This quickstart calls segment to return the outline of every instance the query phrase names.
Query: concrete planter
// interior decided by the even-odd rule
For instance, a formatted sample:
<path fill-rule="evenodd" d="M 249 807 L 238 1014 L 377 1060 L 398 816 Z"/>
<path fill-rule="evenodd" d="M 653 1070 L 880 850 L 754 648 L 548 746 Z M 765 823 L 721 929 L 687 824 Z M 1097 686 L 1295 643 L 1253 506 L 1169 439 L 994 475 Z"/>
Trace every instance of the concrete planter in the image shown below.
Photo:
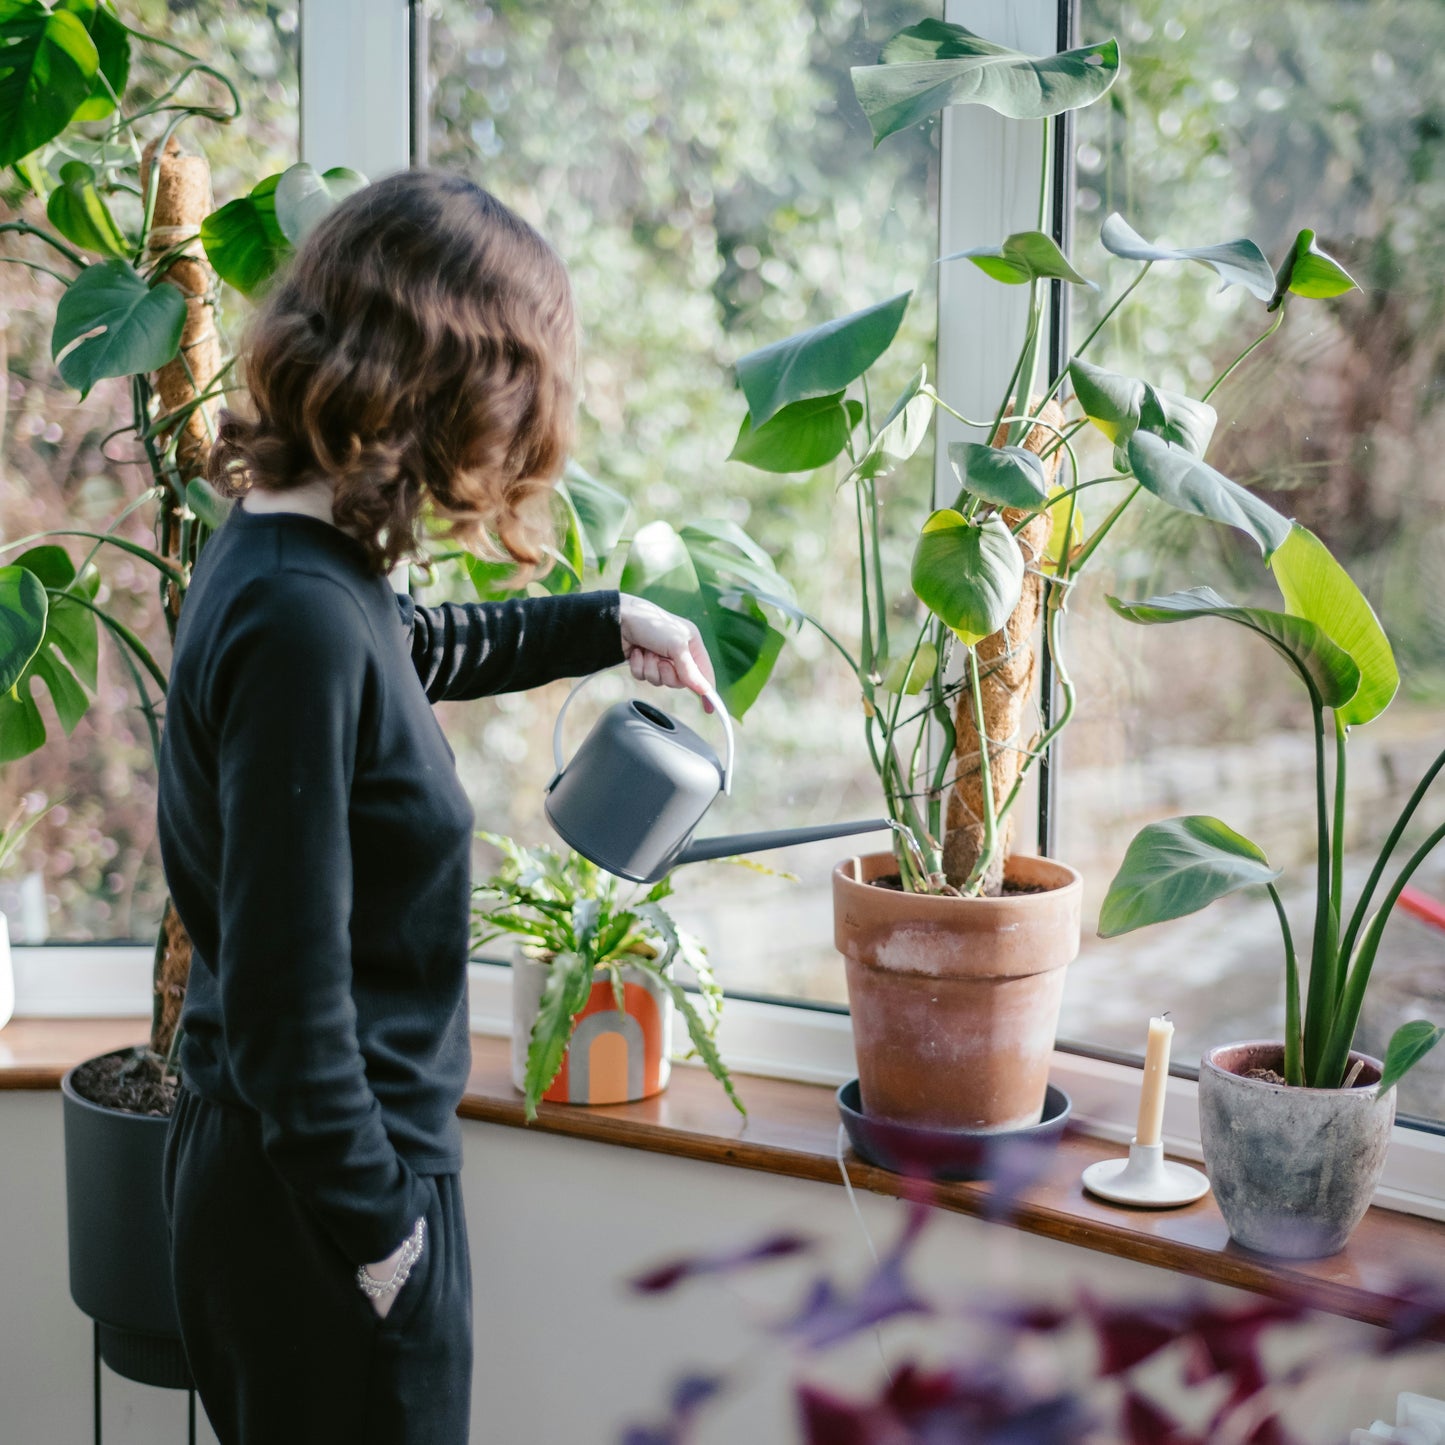
<path fill-rule="evenodd" d="M 1395 1090 L 1380 1098 L 1381 1062 L 1353 1052 L 1349 1059 L 1365 1061 L 1356 1086 L 1349 1089 L 1309 1089 L 1243 1077 L 1251 1068 L 1282 1070 L 1283 1044 L 1258 1041 L 1217 1046 L 1202 1059 L 1198 1095 L 1204 1164 L 1217 1201 L 1234 1240 L 1261 1253 L 1292 1259 L 1320 1258 L 1340 1252 L 1370 1204 L 1386 1158 L 1395 1113 Z"/>
<path fill-rule="evenodd" d="M 670 1077 L 674 1007 L 671 997 L 648 973 L 623 965 L 625 1013 L 618 1013 L 609 973 L 597 970 L 589 999 L 577 1017 L 571 1041 L 557 1077 L 542 1096 L 545 1101 L 591 1105 L 626 1103 L 652 1096 L 665 1088 Z M 513 963 L 512 1075 L 515 1088 L 524 1093 L 528 1044 L 550 968 L 548 964 L 519 952 Z"/>
<path fill-rule="evenodd" d="M 1006 879 L 1039 891 L 966 899 L 911 894 L 873 885 L 871 880 L 898 872 L 891 852 L 843 861 L 833 872 L 835 945 L 844 956 L 863 1111 L 875 1119 L 937 1128 L 1002 1131 L 1038 1125 L 1043 1108 L 1066 967 L 1079 951 L 1082 883 L 1078 872 L 1053 860 L 1016 855 L 1008 860 Z"/>

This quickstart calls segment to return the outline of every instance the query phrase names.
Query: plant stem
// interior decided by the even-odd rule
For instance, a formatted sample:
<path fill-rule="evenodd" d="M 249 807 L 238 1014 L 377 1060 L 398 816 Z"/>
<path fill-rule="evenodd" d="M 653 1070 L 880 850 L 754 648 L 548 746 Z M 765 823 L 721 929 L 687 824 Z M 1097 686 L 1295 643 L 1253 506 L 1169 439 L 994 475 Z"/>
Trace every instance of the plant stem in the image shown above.
<path fill-rule="evenodd" d="M 1348 960 L 1338 949 L 1338 932 L 1343 913 L 1344 842 L 1346 811 L 1346 744 L 1348 731 L 1337 712 L 1333 714 L 1336 736 L 1330 901 L 1334 921 L 1335 947 L 1332 963 L 1334 974 L 1331 981 L 1331 994 L 1337 998 L 1343 986 Z"/>
<path fill-rule="evenodd" d="M 985 441 L 992 446 L 1004 416 L 1008 414 L 1010 401 L 1014 399 L 1019 378 L 1033 348 L 1039 322 L 1040 309 L 1037 304 L 1038 281 L 1030 281 L 1030 318 L 1023 345 Z M 1022 406 L 1027 411 L 1028 398 L 1024 396 Z"/>
<path fill-rule="evenodd" d="M 1221 384 L 1261 345 L 1278 330 L 1284 319 L 1285 306 L 1282 302 L 1275 320 L 1267 330 L 1241 352 L 1215 380 L 1200 399 L 1206 403 Z"/>
<path fill-rule="evenodd" d="M 1302 1086 L 1304 1081 L 1300 1027 L 1300 987 L 1298 962 L 1288 918 L 1277 889 L 1271 881 L 1267 886 L 1276 910 L 1282 931 L 1286 958 L 1286 1009 L 1284 1067 L 1286 1082 L 1295 1086 Z"/>
<path fill-rule="evenodd" d="M 877 656 L 880 661 L 888 657 L 889 643 L 887 612 L 887 594 L 883 577 L 880 538 L 879 509 L 875 479 L 867 480 L 867 502 L 870 527 L 874 575 L 877 637 Z"/>
<path fill-rule="evenodd" d="M 13 232 L 33 236 L 45 243 L 64 256 L 83 271 L 89 264 L 82 255 L 46 231 L 23 220 L 0 223 L 0 233 Z M 68 278 L 61 278 L 68 282 Z"/>
<path fill-rule="evenodd" d="M 854 486 L 860 568 L 861 620 L 861 634 L 860 655 L 862 670 L 866 675 L 874 671 L 875 655 L 873 636 L 872 613 L 870 605 L 870 571 L 863 511 L 862 483 L 858 482 Z"/>
<path fill-rule="evenodd" d="M 1355 942 L 1368 910 L 1370 900 L 1394 850 L 1414 813 L 1436 777 L 1445 765 L 1445 751 L 1442 751 L 1427 770 L 1403 808 L 1377 857 L 1341 940 L 1340 951 L 1347 964 L 1353 952 Z"/>
<path fill-rule="evenodd" d="M 1310 684 L 1315 739 L 1316 777 L 1317 874 L 1316 906 L 1309 974 L 1304 1031 L 1304 1061 L 1306 1078 L 1312 1082 L 1316 1079 L 1331 1028 L 1338 999 L 1332 994 L 1335 972 L 1330 952 L 1331 860 L 1330 814 L 1327 792 L 1323 707 Z"/>

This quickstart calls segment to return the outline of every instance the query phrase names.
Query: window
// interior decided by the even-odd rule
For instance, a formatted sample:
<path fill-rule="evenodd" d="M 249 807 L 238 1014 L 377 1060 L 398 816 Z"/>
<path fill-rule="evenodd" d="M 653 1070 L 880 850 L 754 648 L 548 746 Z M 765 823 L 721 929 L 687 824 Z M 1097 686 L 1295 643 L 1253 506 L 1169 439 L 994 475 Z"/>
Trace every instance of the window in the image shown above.
<path fill-rule="evenodd" d="M 63 735 L 44 687 L 34 689 L 48 730 L 44 748 L 0 770 L 0 818 L 26 793 L 63 801 L 31 831 L 19 870 L 0 880 L 0 902 L 15 942 L 139 940 L 153 943 L 166 891 L 155 838 L 155 773 L 147 733 L 130 680 L 113 647 L 101 642 L 97 697 L 69 739 Z M 0 442 L 0 536 L 13 538 L 57 526 L 104 527 L 151 482 L 148 469 L 134 464 L 135 438 L 130 434 L 106 437 L 130 412 L 124 382 L 102 381 L 83 402 L 60 380 L 50 359 L 50 329 L 58 283 L 18 266 L 0 265 Z M 130 5 L 145 31 L 161 35 L 232 76 L 244 77 L 244 119 L 233 128 L 190 122 L 177 137 L 187 149 L 203 148 L 211 163 L 215 194 L 226 201 L 294 160 L 297 146 L 296 4 L 245 3 L 241 0 L 188 0 L 185 4 L 142 0 Z M 150 569 L 107 548 L 100 597 L 163 658 L 169 650 Z M 173 55 L 137 44 L 133 52 L 132 79 L 155 93 L 174 76 Z M 3 253 L 39 256 L 23 239 L 0 236 Z M 15 193 L 3 197 L 24 215 L 44 207 Z M 139 521 L 129 535 L 153 544 L 146 521 Z M 123 224 L 138 225 L 120 197 L 114 204 Z"/>
<path fill-rule="evenodd" d="M 1242 0 L 1083 0 L 1081 31 L 1089 39 L 1118 35 L 1127 64 L 1109 103 L 1078 114 L 1075 264 L 1102 287 L 1075 311 L 1075 335 L 1083 335 L 1136 267 L 1109 259 L 1097 243 L 1101 220 L 1116 209 L 1143 235 L 1187 246 L 1251 235 L 1275 261 L 1306 225 L 1362 284 L 1358 295 L 1293 307 L 1280 334 L 1215 394 L 1222 420 L 1209 459 L 1229 476 L 1255 486 L 1322 536 L 1366 589 L 1396 645 L 1404 683 L 1390 712 L 1352 735 L 1347 883 L 1358 886 L 1398 809 L 1442 744 L 1445 621 L 1432 582 L 1445 566 L 1445 501 L 1436 460 L 1445 413 L 1439 379 L 1444 351 L 1441 216 L 1445 208 L 1445 119 L 1432 66 L 1445 40 L 1445 9 L 1408 0 L 1359 8 L 1320 3 L 1252 4 Z M 1261 845 L 1284 874 L 1297 940 L 1311 925 L 1314 788 L 1308 711 L 1297 685 L 1267 649 L 1216 623 L 1169 630 L 1127 627 L 1107 613 L 1106 592 L 1134 598 L 1207 583 L 1234 599 L 1278 606 L 1277 594 L 1251 548 L 1224 530 L 1145 506 L 1109 547 L 1075 605 L 1073 672 L 1080 685 L 1080 714 L 1062 746 L 1056 849 L 1086 877 L 1085 951 L 1069 975 L 1061 1034 L 1084 1045 L 1136 1051 L 1141 1012 L 1172 1009 L 1181 1063 L 1218 1041 L 1283 1032 L 1283 980 L 1278 928 L 1268 898 L 1240 894 L 1194 917 L 1104 943 L 1093 936 L 1097 907 L 1130 838 L 1143 822 L 1180 813 L 1214 813 Z M 1195 396 L 1271 318 L 1238 287 L 1221 294 L 1198 267 L 1155 267 L 1131 316 L 1101 339 L 1096 362 L 1148 377 Z M 1391 920 L 1358 1041 L 1377 1056 L 1399 1022 L 1445 1011 L 1445 935 L 1401 911 Z M 1402 1081 L 1400 1113 L 1445 1120 L 1445 1056 L 1436 1054 Z M 1445 858 L 1438 856 L 1414 879 L 1424 893 L 1445 897 Z"/>

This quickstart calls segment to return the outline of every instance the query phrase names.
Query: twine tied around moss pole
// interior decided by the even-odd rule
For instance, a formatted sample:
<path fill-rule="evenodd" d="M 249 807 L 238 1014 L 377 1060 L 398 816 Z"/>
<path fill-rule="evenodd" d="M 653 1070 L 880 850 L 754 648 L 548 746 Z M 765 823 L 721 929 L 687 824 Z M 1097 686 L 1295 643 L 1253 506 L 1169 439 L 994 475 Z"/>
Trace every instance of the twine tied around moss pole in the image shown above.
<path fill-rule="evenodd" d="M 1024 736 L 1024 716 L 1032 701 L 1038 656 L 1038 631 L 1048 582 L 1040 570 L 1053 523 L 1048 511 L 1038 514 L 1016 537 L 1025 561 L 1025 575 L 1019 601 L 1004 628 L 977 644 L 984 729 L 988 740 L 992 790 L 996 810 L 1002 807 L 1015 785 L 1031 741 Z M 955 702 L 954 782 L 948 797 L 943 857 L 946 880 L 960 889 L 972 875 L 984 850 L 983 783 L 980 769 L 981 743 L 976 723 L 972 687 L 966 678 Z M 1005 865 L 1014 831 L 1013 810 L 999 818 L 995 853 L 983 876 L 982 893 L 995 897 L 1002 892 Z M 1067 420 L 1061 407 L 1051 400 L 1038 415 L 1043 424 L 1033 426 L 1022 444 L 1026 449 L 1040 455 Z M 1058 448 L 1043 460 L 1047 485 L 1053 486 L 1063 453 Z M 1026 513 L 1005 508 L 1001 517 L 1012 528 Z M 996 446 L 1006 440 L 1006 427 L 993 438 Z"/>
<path fill-rule="evenodd" d="M 210 168 L 204 156 L 183 154 L 172 135 L 159 159 L 152 223 L 146 235 L 144 261 L 148 266 L 165 261 L 159 283 L 175 286 L 186 299 L 186 316 L 178 355 L 155 375 L 154 385 L 159 417 L 193 407 L 184 418 L 156 438 L 162 455 L 174 448 L 157 523 L 159 551 L 185 565 L 188 510 L 185 503 L 186 483 L 204 475 L 215 430 L 216 398 L 192 405 L 212 387 L 221 367 L 220 342 L 215 321 L 216 277 L 199 242 L 200 225 L 213 208 Z M 171 898 L 167 897 L 156 946 L 151 1046 L 171 1066 L 193 947 Z M 182 598 L 173 581 L 164 583 L 165 612 L 172 637 Z M 140 175 L 142 194 L 149 194 L 156 149 L 154 140 L 143 152 Z"/>

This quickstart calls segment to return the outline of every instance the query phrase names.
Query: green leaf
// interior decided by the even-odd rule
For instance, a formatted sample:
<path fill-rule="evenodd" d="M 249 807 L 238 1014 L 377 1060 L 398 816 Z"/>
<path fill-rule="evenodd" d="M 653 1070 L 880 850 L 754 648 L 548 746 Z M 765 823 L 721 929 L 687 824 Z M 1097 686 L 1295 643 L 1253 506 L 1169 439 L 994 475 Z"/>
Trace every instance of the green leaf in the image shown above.
<path fill-rule="evenodd" d="M 1137 430 L 1145 431 L 1181 446 L 1193 456 L 1202 457 L 1212 437 L 1218 416 L 1208 404 L 1099 367 L 1075 357 L 1068 364 L 1076 398 L 1088 418 L 1116 447 L 1116 466 L 1127 469 L 1127 453 L 1122 450 Z"/>
<path fill-rule="evenodd" d="M 779 410 L 769 421 L 755 429 L 749 416 L 745 416 L 728 460 L 742 461 L 758 469 L 774 473 L 809 472 L 830 462 L 843 451 L 863 410 L 857 402 L 845 402 L 842 390 L 828 395 L 795 402 Z"/>
<path fill-rule="evenodd" d="M 55 648 L 84 683 L 92 689 L 97 685 L 98 661 L 98 622 L 94 613 L 82 604 L 52 594 L 49 599 L 45 638 L 40 651 L 42 656 L 47 648 Z M 33 572 L 45 588 L 76 593 L 93 601 L 100 584 L 100 574 L 92 563 L 77 586 L 73 562 L 63 548 L 52 543 L 26 550 L 16 560 L 16 564 Z"/>
<path fill-rule="evenodd" d="M 1057 279 L 1093 289 L 1098 288 L 1074 269 L 1052 238 L 1039 231 L 1013 233 L 998 247 L 963 250 L 941 258 L 943 262 L 966 257 L 993 279 L 1015 286 L 1042 279 Z"/>
<path fill-rule="evenodd" d="M 553 492 L 554 506 L 561 511 L 563 524 L 557 545 L 547 548 L 554 559 L 554 565 L 540 580 L 540 584 L 549 595 L 564 595 L 580 590 L 586 565 L 580 520 L 570 497 L 565 489 L 558 485 Z"/>
<path fill-rule="evenodd" d="M 299 247 L 306 236 L 337 204 L 368 184 L 367 178 L 358 171 L 344 167 L 334 167 L 321 174 L 307 163 L 301 162 L 290 167 L 279 176 L 274 189 L 274 217 L 281 234 L 294 247 Z"/>
<path fill-rule="evenodd" d="M 1282 871 L 1271 867 L 1264 853 L 1254 844 L 1214 817 L 1193 815 L 1148 825 L 1134 837 L 1104 900 L 1099 919 L 1099 937 L 1111 938 L 1144 926 L 1188 915 L 1239 889 L 1270 883 Z"/>
<path fill-rule="evenodd" d="M 1200 587 L 1128 604 L 1110 595 L 1106 600 L 1114 611 L 1128 620 L 1146 625 L 1175 623 L 1202 617 L 1219 617 L 1241 624 L 1264 638 L 1295 667 L 1322 705 L 1337 709 L 1352 698 L 1360 685 L 1360 672 L 1351 657 L 1312 622 L 1289 614 L 1232 605 L 1208 587 Z"/>
<path fill-rule="evenodd" d="M 1357 288 L 1357 283 L 1339 263 L 1316 245 L 1316 232 L 1307 228 L 1299 231 L 1294 245 L 1276 274 L 1274 289 L 1267 310 L 1276 310 L 1287 292 L 1309 299 L 1328 299 Z"/>
<path fill-rule="evenodd" d="M 874 133 L 874 144 L 952 104 L 981 104 L 1012 119 L 1040 119 L 1091 104 L 1110 89 L 1119 71 L 1119 50 L 1114 40 L 1045 57 L 1033 57 L 986 40 L 963 27 L 928 18 L 892 37 L 883 48 L 880 65 L 851 68 L 854 91 Z"/>
<path fill-rule="evenodd" d="M 525 594 L 526 587 L 516 585 L 517 567 L 515 563 L 485 559 L 467 551 L 461 559 L 461 563 L 476 591 L 479 601 L 498 601 Z"/>
<path fill-rule="evenodd" d="M 97 49 L 82 20 L 65 9 L 52 11 L 33 0 L 6 0 L 0 7 L 0 167 L 12 165 L 61 133 L 90 96 L 100 60 Z"/>
<path fill-rule="evenodd" d="M 891 469 L 888 460 L 903 461 L 912 456 L 923 442 L 932 420 L 935 404 L 933 397 L 923 391 L 927 376 L 926 367 L 921 366 L 905 386 L 876 430 L 868 447 L 855 468 L 856 474 L 867 479 L 887 475 Z"/>
<path fill-rule="evenodd" d="M 196 477 L 186 483 L 186 498 L 188 507 L 212 532 L 220 527 L 235 506 L 234 499 L 221 496 L 205 479 Z"/>
<path fill-rule="evenodd" d="M 1224 476 L 1183 447 L 1141 430 L 1130 436 L 1127 447 L 1129 465 L 1137 480 L 1150 492 L 1180 511 L 1190 512 L 1238 529 L 1255 539 L 1267 561 L 1289 536 L 1292 523 L 1261 499 Z"/>
<path fill-rule="evenodd" d="M 892 693 L 902 692 L 906 695 L 915 695 L 922 691 L 932 677 L 938 662 L 938 652 L 932 643 L 924 642 L 912 660 L 911 667 L 909 657 L 903 656 L 886 662 L 883 668 L 882 690 Z"/>
<path fill-rule="evenodd" d="M 72 115 L 71 122 L 88 122 L 103 119 L 112 114 L 115 108 L 115 97 L 123 97 L 128 82 L 130 61 L 129 35 L 125 27 L 115 16 L 109 3 L 99 3 L 95 0 L 62 0 L 56 8 L 71 11 L 84 23 L 97 51 L 99 64 L 89 96 Z"/>
<path fill-rule="evenodd" d="M 890 299 L 749 353 L 738 360 L 734 369 L 747 402 L 752 426 L 759 430 L 783 408 L 799 401 L 828 396 L 843 390 L 872 366 L 893 342 L 912 292 L 904 292 Z"/>
<path fill-rule="evenodd" d="M 633 539 L 619 585 L 623 591 L 645 597 L 694 623 L 698 628 L 715 671 L 719 691 L 732 717 L 741 718 L 757 697 L 771 673 L 785 637 L 769 623 L 754 595 L 759 593 L 792 602 L 791 586 L 775 571 L 766 553 L 736 527 L 724 522 L 697 522 L 678 531 L 658 520 L 641 528 Z"/>
<path fill-rule="evenodd" d="M 1255 242 L 1246 238 L 1213 245 L 1191 248 L 1171 248 L 1148 242 L 1138 235 L 1118 213 L 1112 213 L 1104 221 L 1100 235 L 1101 244 L 1110 253 L 1125 259 L 1152 262 L 1183 260 L 1196 262 L 1213 270 L 1221 279 L 1221 292 L 1234 284 L 1242 285 L 1263 302 L 1271 300 L 1275 285 L 1274 272 L 1264 254 Z"/>
<path fill-rule="evenodd" d="M 81 248 L 119 259 L 127 259 L 132 248 L 117 226 L 96 187 L 94 170 L 81 161 L 69 161 L 60 168 L 60 182 L 51 193 L 46 208 L 47 218 L 60 234 Z"/>
<path fill-rule="evenodd" d="M 1445 1029 L 1420 1018 L 1406 1023 L 1398 1028 L 1389 1041 L 1378 1091 L 1381 1097 L 1391 1088 L 1445 1036 Z"/>
<path fill-rule="evenodd" d="M 593 967 L 589 958 L 570 952 L 555 955 L 550 964 L 537 1015 L 530 1034 L 524 1077 L 524 1112 L 529 1122 L 535 1118 L 539 1101 L 558 1074 L 575 1026 L 575 1016 L 586 1006 L 593 984 Z"/>
<path fill-rule="evenodd" d="M 13 563 L 0 568 L 0 693 L 7 693 L 13 689 L 42 644 L 45 635 L 48 601 L 43 581 L 27 568 Z"/>
<path fill-rule="evenodd" d="M 1313 623 L 1352 658 L 1360 672 L 1360 686 L 1352 698 L 1336 712 L 1339 721 L 1346 726 L 1365 725 L 1385 711 L 1398 689 L 1400 679 L 1391 646 L 1371 606 L 1345 570 L 1309 530 L 1295 522 L 1285 543 L 1276 550 L 1270 564 L 1289 612 Z"/>
<path fill-rule="evenodd" d="M 565 491 L 576 513 L 579 523 L 584 556 L 589 566 L 599 571 L 605 566 L 617 544 L 631 508 L 627 498 L 589 474 L 576 462 L 568 461 L 559 489 Z"/>
<path fill-rule="evenodd" d="M 996 447 L 974 442 L 954 442 L 947 447 L 950 463 L 963 489 L 968 493 L 994 506 L 1028 510 L 1035 508 L 1047 498 L 1048 488 L 1044 466 L 1038 455 L 1021 447 L 1007 446 Z"/>
<path fill-rule="evenodd" d="M 281 177 L 274 175 L 260 181 L 248 195 L 232 201 L 206 217 L 199 228 L 202 244 L 213 267 L 220 276 L 248 297 L 261 289 L 291 252 L 291 247 L 278 222 L 276 211 L 276 193 Z"/>
<path fill-rule="evenodd" d="M 150 288 L 127 261 L 115 259 L 90 265 L 66 289 L 57 306 L 51 349 L 62 378 L 85 396 L 99 379 L 157 371 L 177 355 L 186 315 L 185 299 L 177 288 L 162 282 Z"/>
<path fill-rule="evenodd" d="M 746 1118 L 747 1113 L 715 1042 L 707 1021 L 699 1014 L 691 999 L 682 987 L 668 975 L 658 975 L 671 995 L 676 1008 L 684 1020 L 693 1049 L 720 1084 L 736 1110 Z"/>
<path fill-rule="evenodd" d="M 957 511 L 946 509 L 934 512 L 924 525 L 913 557 L 911 579 L 914 592 L 924 604 L 970 647 L 1001 628 L 1019 602 L 1024 574 L 1024 560 L 1017 541 L 997 513 L 980 522 L 969 522 Z"/>

